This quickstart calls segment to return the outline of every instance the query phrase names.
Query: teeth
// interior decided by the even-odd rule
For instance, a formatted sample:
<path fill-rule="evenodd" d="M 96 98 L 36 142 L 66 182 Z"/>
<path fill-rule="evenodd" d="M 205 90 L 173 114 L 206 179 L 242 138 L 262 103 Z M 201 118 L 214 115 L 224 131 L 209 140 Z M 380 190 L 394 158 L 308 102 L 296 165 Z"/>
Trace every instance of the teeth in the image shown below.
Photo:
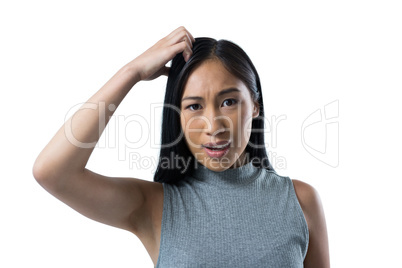
<path fill-rule="evenodd" d="M 208 147 L 206 148 L 215 149 L 215 150 L 218 149 L 224 148 L 228 146 L 228 144 L 224 144 L 226 145 L 222 145 L 213 147 Z"/>

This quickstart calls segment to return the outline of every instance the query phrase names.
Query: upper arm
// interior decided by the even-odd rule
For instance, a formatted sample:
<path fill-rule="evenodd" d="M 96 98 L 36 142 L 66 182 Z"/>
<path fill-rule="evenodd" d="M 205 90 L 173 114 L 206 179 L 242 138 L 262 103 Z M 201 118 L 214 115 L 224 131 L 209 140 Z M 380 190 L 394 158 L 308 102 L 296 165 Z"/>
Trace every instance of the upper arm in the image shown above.
<path fill-rule="evenodd" d="M 304 213 L 308 225 L 309 235 L 309 242 L 307 254 L 304 263 L 304 267 L 330 267 L 329 252 L 328 237 L 325 216 L 324 211 L 320 197 L 317 191 L 310 185 L 301 181 L 293 180 L 294 187 L 300 204 Z"/>
<path fill-rule="evenodd" d="M 96 221 L 119 228 L 134 232 L 136 227 L 135 225 L 136 219 L 139 213 L 143 213 L 142 209 L 145 205 L 146 195 L 145 189 L 150 189 L 149 185 L 157 183 L 133 178 L 117 177 L 109 177 L 98 174 L 87 169 L 82 172 L 63 176 L 63 178 L 48 178 L 34 175 L 38 182 L 49 192 L 57 198 L 78 212 L 87 217 Z"/>

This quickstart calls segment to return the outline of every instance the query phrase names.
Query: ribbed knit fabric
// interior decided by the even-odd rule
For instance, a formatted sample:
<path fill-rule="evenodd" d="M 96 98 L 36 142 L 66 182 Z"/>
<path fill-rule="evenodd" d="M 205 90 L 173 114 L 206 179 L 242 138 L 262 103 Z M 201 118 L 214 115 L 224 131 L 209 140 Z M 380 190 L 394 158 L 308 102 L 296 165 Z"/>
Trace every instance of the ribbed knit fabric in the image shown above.
<path fill-rule="evenodd" d="M 156 268 L 205 267 L 287 267 L 303 267 L 303 262 L 307 252 L 309 236 L 307 224 L 296 195 L 291 178 L 280 176 L 275 172 L 255 167 L 250 163 L 235 169 L 228 169 L 222 172 L 216 172 L 200 165 L 182 181 L 174 185 L 163 183 L 164 197 L 160 250 Z"/>

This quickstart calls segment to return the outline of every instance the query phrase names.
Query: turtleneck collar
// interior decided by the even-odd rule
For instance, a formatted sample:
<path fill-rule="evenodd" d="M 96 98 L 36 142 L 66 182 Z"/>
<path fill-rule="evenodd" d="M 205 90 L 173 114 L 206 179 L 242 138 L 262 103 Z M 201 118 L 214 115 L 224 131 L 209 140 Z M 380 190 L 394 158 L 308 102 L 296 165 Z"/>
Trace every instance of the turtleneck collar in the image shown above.
<path fill-rule="evenodd" d="M 241 185 L 250 183 L 256 179 L 262 170 L 258 168 L 253 165 L 252 162 L 246 164 L 237 168 L 229 169 L 219 172 L 211 170 L 201 164 L 196 165 L 196 166 L 189 175 L 197 180 L 216 185 Z"/>

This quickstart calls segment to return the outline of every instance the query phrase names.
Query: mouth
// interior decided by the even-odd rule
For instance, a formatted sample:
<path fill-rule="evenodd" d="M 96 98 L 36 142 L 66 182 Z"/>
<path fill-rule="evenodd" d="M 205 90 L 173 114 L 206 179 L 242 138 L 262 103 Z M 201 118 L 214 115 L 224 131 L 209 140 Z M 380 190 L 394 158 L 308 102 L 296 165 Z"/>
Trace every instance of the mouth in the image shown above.
<path fill-rule="evenodd" d="M 204 149 L 207 155 L 211 157 L 212 158 L 218 158 L 222 157 L 227 154 L 228 150 L 229 152 L 231 142 L 229 141 L 219 141 L 221 142 L 203 144 L 202 146 Z"/>
<path fill-rule="evenodd" d="M 230 140 L 226 140 L 228 141 L 218 141 L 218 142 L 202 144 L 201 146 L 205 148 L 214 149 L 221 149 L 226 147 L 230 145 Z"/>

